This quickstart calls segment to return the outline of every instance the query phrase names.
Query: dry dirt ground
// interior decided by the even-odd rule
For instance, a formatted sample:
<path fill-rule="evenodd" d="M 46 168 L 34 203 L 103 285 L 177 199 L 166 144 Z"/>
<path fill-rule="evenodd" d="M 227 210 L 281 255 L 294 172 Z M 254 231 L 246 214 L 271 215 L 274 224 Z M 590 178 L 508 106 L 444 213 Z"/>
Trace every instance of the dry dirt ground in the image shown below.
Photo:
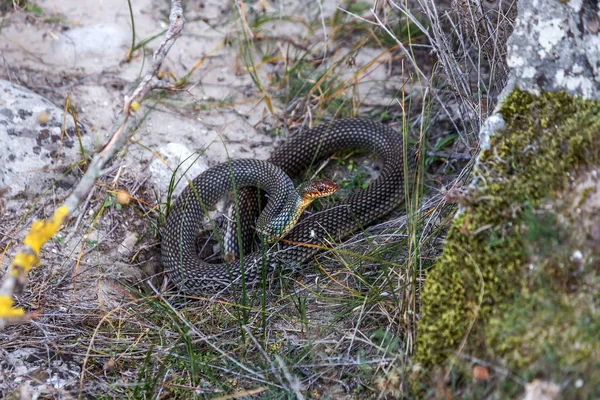
<path fill-rule="evenodd" d="M 162 331 L 161 339 L 145 337 L 161 327 L 160 312 L 141 304 L 135 287 L 154 294 L 147 284 L 148 277 L 155 276 L 153 287 L 159 292 L 162 279 L 159 261 L 157 228 L 162 217 L 158 204 L 165 201 L 172 172 L 188 156 L 199 150 L 199 158 L 189 175 L 232 157 L 265 159 L 291 128 L 337 115 L 388 117 L 401 115 L 401 108 L 420 110 L 418 85 L 405 86 L 409 70 L 379 35 L 357 32 L 343 24 L 355 18 L 337 9 L 355 7 L 352 12 L 369 14 L 353 2 L 321 1 L 226 2 L 207 0 L 187 3 L 185 30 L 168 55 L 162 69 L 180 79 L 199 63 L 180 93 L 153 93 L 141 112 L 148 113 L 127 147 L 121 151 L 112 169 L 61 233 L 42 250 L 42 266 L 32 273 L 28 291 L 17 298 L 29 311 L 39 313 L 39 319 L 29 324 L 11 327 L 0 335 L 0 393 L 19 391 L 22 395 L 67 396 L 79 393 L 95 397 L 144 397 L 137 391 L 143 379 L 153 380 L 153 394 L 206 395 L 259 388 L 257 393 L 281 390 L 300 391 L 314 398 L 327 395 L 346 397 L 374 389 L 379 381 L 385 391 L 390 368 L 398 357 L 381 350 L 390 333 L 383 324 L 378 346 L 371 343 L 370 336 L 361 336 L 363 314 L 371 301 L 324 300 L 320 295 L 306 303 L 307 296 L 275 298 L 278 304 L 261 339 L 269 350 L 262 361 L 275 372 L 268 379 L 250 359 L 264 357 L 254 346 L 254 338 L 243 338 L 252 356 L 238 354 L 239 335 L 245 335 L 235 310 L 219 310 L 220 303 L 208 303 L 198 310 L 204 319 L 192 329 Z M 134 88 L 162 35 L 134 51 L 130 60 L 125 61 L 132 42 L 132 22 L 126 0 L 38 0 L 27 10 L 6 13 L 0 33 L 1 66 L 0 77 L 44 95 L 62 109 L 68 96 L 93 143 L 102 144 L 108 136 L 124 97 Z M 0 262 L 4 271 L 32 219 L 48 216 L 60 202 L 64 192 L 50 190 L 44 194 L 5 203 L 0 220 Z M 228 351 L 222 354 L 211 345 L 203 354 L 220 354 L 226 364 L 209 357 L 201 361 L 215 368 L 212 373 L 194 375 L 189 381 L 177 380 L 187 374 L 189 360 L 157 367 L 146 358 L 167 359 L 184 344 L 171 336 L 188 337 L 190 346 L 210 339 Z M 168 2 L 155 0 L 132 0 L 136 45 L 167 28 Z M 335 277 L 312 270 L 297 287 L 332 286 L 331 292 L 345 292 L 353 274 Z M 314 348 L 315 357 L 301 356 L 290 376 L 277 353 L 295 348 Z M 408 309 L 394 311 L 384 304 L 374 303 L 372 312 L 389 320 L 410 318 Z M 113 193 L 126 188 L 133 197 L 128 205 L 119 205 Z M 243 325 L 265 327 L 260 313 L 245 317 Z M 360 366 L 365 375 L 342 379 L 343 370 Z M 359 343 L 368 343 L 364 361 L 353 358 Z M 455 172 L 458 168 L 450 161 L 437 164 L 437 171 Z M 451 178 L 441 178 L 427 183 L 436 190 Z M 401 104 L 395 95 L 401 93 L 412 102 Z M 169 315 L 182 325 L 178 312 L 169 309 Z M 397 350 L 408 349 L 411 343 L 396 343 Z M 355 316 L 348 320 L 339 319 L 346 311 Z M 216 326 L 200 333 L 193 329 Z M 419 129 L 419 118 L 409 128 Z M 306 373 L 300 383 L 294 375 Z M 271 385 L 264 380 L 280 379 Z"/>

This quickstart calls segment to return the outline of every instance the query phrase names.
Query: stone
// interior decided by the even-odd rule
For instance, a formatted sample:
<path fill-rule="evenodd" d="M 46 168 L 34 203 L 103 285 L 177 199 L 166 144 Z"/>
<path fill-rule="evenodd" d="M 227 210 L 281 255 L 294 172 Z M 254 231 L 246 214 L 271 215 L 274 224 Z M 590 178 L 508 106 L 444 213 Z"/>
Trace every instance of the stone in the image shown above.
<path fill-rule="evenodd" d="M 188 180 L 191 180 L 208 168 L 208 166 L 203 155 L 191 150 L 186 146 L 180 143 L 171 142 L 160 148 L 158 152 L 161 158 L 154 158 L 149 167 L 154 182 L 154 186 L 162 200 L 166 199 L 170 187 L 173 174 L 176 173 L 174 182 L 176 183 L 172 194 L 173 198 L 180 194 L 183 189 L 187 186 Z"/>
<path fill-rule="evenodd" d="M 76 130 L 71 116 L 67 116 L 67 121 L 64 139 L 61 132 L 64 118 L 64 110 L 56 106 L 47 99 L 23 87 L 0 79 L 0 151 L 0 196 L 9 200 L 19 196 L 28 199 L 37 196 L 52 185 L 54 179 L 59 179 L 67 167 L 81 159 L 80 149 Z M 85 127 L 80 124 L 79 130 L 83 137 L 84 148 L 88 151 L 91 142 L 87 136 Z M 57 186 L 65 189 L 70 188 L 75 181 L 67 179 Z"/>
<path fill-rule="evenodd" d="M 98 24 L 69 30 L 63 33 L 59 36 L 58 40 L 53 42 L 52 47 L 56 58 L 64 61 L 65 65 L 70 65 L 74 67 L 87 65 L 90 58 L 99 57 L 103 58 L 108 57 L 112 59 L 116 54 L 121 58 L 124 54 L 124 48 L 127 46 L 129 38 L 127 31 L 118 25 L 106 24 Z"/>
<path fill-rule="evenodd" d="M 563 2 L 548 0 L 520 0 L 518 4 L 518 15 L 515 22 L 514 30 L 507 42 L 507 63 L 511 70 L 507 84 L 499 97 L 498 105 L 492 114 L 484 124 L 479 134 L 482 149 L 488 148 L 490 138 L 498 131 L 504 128 L 504 122 L 498 112 L 503 100 L 515 87 L 538 95 L 543 91 L 565 91 L 574 96 L 580 96 L 587 99 L 600 99 L 600 50 L 600 36 L 595 28 L 594 22 L 598 20 L 598 7 L 586 2 L 578 1 Z"/>
<path fill-rule="evenodd" d="M 600 99 L 600 51 L 600 37 L 597 33 L 598 5 L 585 1 L 521 0 L 518 4 L 518 16 L 516 20 L 513 33 L 508 41 L 508 53 L 507 62 L 513 77 L 520 89 L 539 95 L 541 90 L 553 92 L 563 90 L 572 95 L 578 95 L 590 99 Z"/>
<path fill-rule="evenodd" d="M 525 385 L 525 394 L 522 400 L 556 400 L 560 398 L 560 386 L 554 382 L 538 380 L 537 379 Z"/>

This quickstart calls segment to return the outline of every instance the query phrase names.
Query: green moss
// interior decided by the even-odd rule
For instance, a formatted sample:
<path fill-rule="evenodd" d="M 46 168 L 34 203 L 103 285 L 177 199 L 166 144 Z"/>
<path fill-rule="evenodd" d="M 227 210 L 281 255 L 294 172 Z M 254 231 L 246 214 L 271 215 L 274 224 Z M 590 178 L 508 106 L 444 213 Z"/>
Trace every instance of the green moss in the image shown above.
<path fill-rule="evenodd" d="M 422 311 L 415 357 L 416 361 L 427 367 L 445 365 L 449 358 L 459 350 L 472 355 L 485 358 L 506 356 L 517 347 L 506 335 L 498 334 L 498 328 L 510 318 L 520 318 L 506 311 L 519 307 L 531 300 L 522 288 L 530 287 L 527 280 L 530 276 L 525 266 L 529 261 L 527 238 L 531 232 L 526 225 L 526 210 L 536 209 L 543 199 L 553 198 L 555 194 L 568 187 L 570 176 L 583 167 L 600 161 L 600 108 L 598 103 L 570 97 L 564 93 L 544 93 L 538 97 L 515 89 L 503 102 L 501 113 L 506 123 L 506 129 L 490 139 L 490 148 L 482 152 L 476 176 L 478 184 L 463 200 L 463 213 L 455 219 L 448 233 L 444 252 L 428 275 L 422 294 Z M 522 366 L 532 359 L 523 360 Z"/>
<path fill-rule="evenodd" d="M 598 318 L 600 313 L 587 300 L 587 296 L 573 296 L 558 292 L 553 292 L 545 288 L 537 288 L 533 292 L 527 289 L 522 290 L 514 302 L 499 307 L 500 312 L 488 321 L 488 343 L 498 353 L 504 354 L 512 371 L 527 371 L 537 374 L 543 373 L 544 377 L 561 381 L 565 379 L 556 375 L 556 370 L 548 369 L 549 364 L 568 368 L 571 372 L 576 371 L 584 371 L 590 365 L 597 371 L 596 382 L 600 375 L 600 325 Z"/>
<path fill-rule="evenodd" d="M 586 187 L 582 192 L 579 200 L 578 205 L 579 206 L 589 200 L 590 196 L 594 194 L 596 191 L 596 187 Z"/>
<path fill-rule="evenodd" d="M 600 224 L 600 205 L 590 193 L 590 179 L 594 174 L 582 169 L 564 191 L 556 194 L 556 199 L 545 199 L 535 212 L 525 212 L 525 219 L 527 234 L 524 242 L 529 253 L 528 268 L 521 273 L 521 285 L 513 301 L 508 301 L 498 306 L 498 310 L 490 317 L 486 331 L 486 343 L 496 356 L 501 356 L 512 372 L 526 378 L 532 377 L 562 383 L 561 396 L 565 398 L 598 398 L 600 394 L 600 330 L 600 272 L 598 261 L 600 254 L 597 228 Z"/>
<path fill-rule="evenodd" d="M 499 305 L 498 310 L 490 317 L 486 327 L 487 345 L 497 357 L 501 356 L 511 372 L 526 379 L 535 378 L 562 383 L 561 397 L 566 398 L 598 398 L 600 394 L 600 312 L 600 274 L 593 255 L 583 263 L 573 259 L 566 249 L 578 248 L 577 243 L 572 242 L 574 236 L 566 232 L 560 234 L 567 239 L 561 244 L 558 252 L 537 261 L 523 279 L 515 300 Z M 561 229 L 573 230 L 576 226 L 568 224 Z"/>

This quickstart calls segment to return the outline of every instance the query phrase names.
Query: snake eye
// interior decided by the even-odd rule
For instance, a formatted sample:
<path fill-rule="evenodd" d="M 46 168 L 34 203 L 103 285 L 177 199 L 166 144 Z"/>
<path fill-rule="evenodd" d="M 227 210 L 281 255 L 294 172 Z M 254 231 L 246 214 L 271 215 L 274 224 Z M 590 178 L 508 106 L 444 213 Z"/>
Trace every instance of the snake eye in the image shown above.
<path fill-rule="evenodd" d="M 338 189 L 338 185 L 333 181 L 329 179 L 325 178 L 318 180 L 312 181 L 310 185 L 306 189 L 305 194 L 312 198 L 315 198 L 328 196 L 333 193 Z"/>

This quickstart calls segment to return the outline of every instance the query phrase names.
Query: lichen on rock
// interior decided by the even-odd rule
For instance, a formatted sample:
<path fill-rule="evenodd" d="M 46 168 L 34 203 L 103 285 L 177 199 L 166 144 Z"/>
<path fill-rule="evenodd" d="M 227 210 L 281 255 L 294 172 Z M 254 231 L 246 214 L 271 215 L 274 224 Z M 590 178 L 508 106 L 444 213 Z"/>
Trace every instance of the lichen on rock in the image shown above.
<path fill-rule="evenodd" d="M 587 98 L 597 98 L 600 81 L 600 54 L 597 50 L 600 46 L 600 18 L 598 14 L 598 5 L 591 1 L 574 0 L 570 1 L 552 0 L 520 0 L 518 4 L 518 17 L 515 23 L 514 31 L 508 41 L 508 52 L 507 63 L 511 70 L 511 74 L 517 81 L 521 89 L 538 94 L 542 91 L 565 91 L 572 95 L 581 95 Z"/>

